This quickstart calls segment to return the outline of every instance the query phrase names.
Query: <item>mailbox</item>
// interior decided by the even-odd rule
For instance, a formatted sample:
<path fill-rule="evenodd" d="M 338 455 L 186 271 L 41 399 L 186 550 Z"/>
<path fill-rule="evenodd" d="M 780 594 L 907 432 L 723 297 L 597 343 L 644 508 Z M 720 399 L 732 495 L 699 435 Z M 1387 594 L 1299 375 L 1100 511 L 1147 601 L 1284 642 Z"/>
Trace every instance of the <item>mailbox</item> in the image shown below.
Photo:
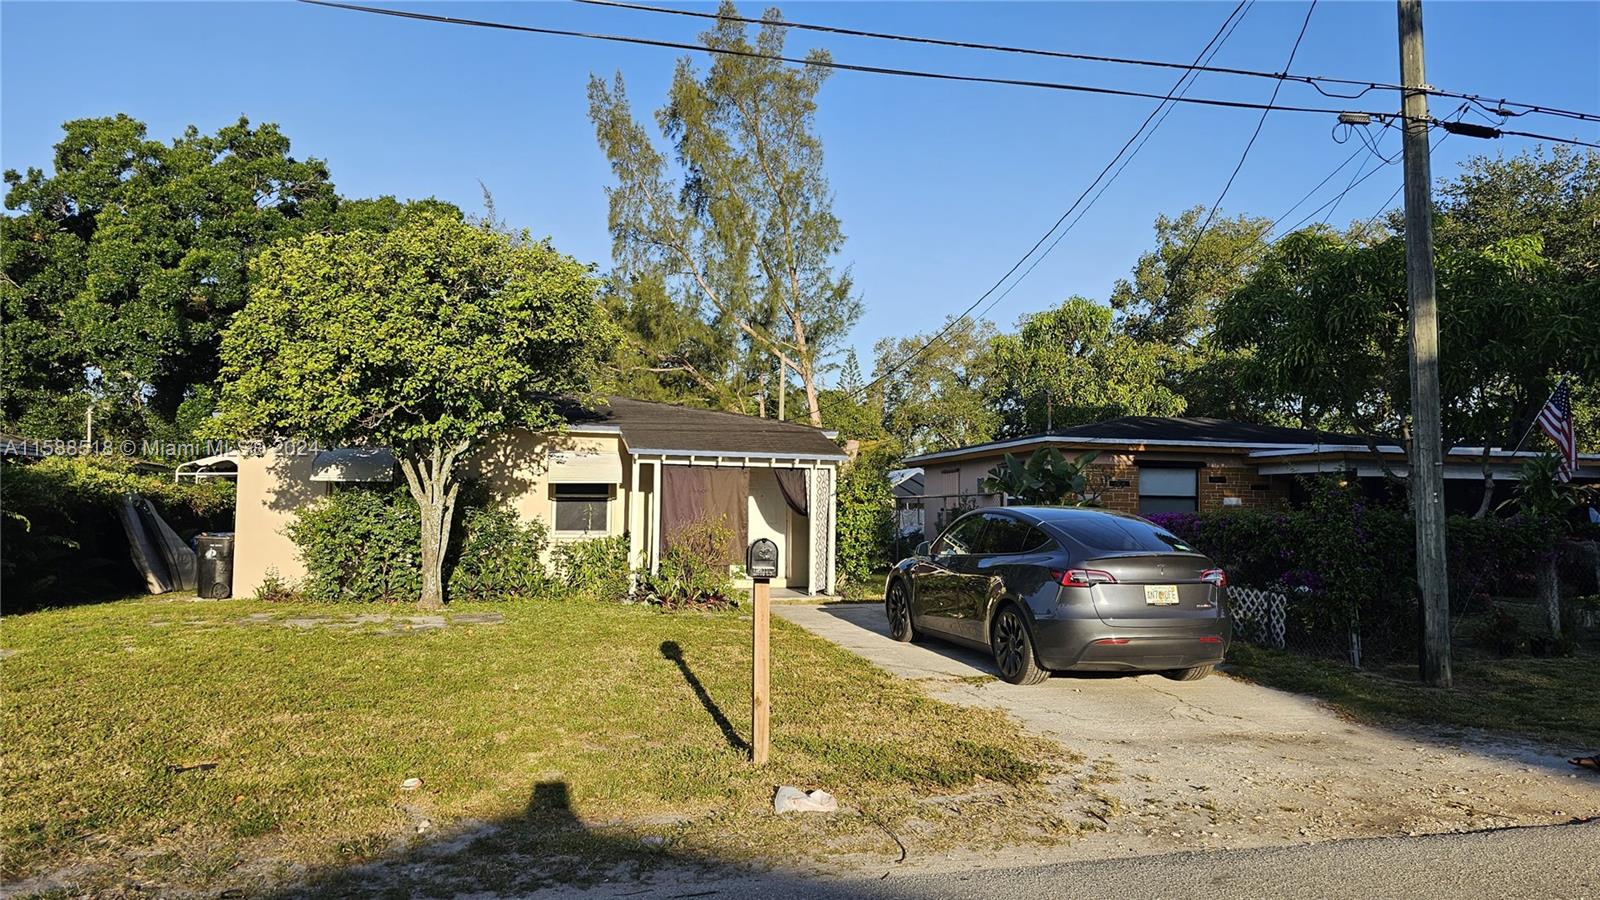
<path fill-rule="evenodd" d="M 761 538 L 751 543 L 747 551 L 746 573 L 752 580 L 765 580 L 778 577 L 778 566 L 779 558 L 777 545 L 771 539 Z"/>

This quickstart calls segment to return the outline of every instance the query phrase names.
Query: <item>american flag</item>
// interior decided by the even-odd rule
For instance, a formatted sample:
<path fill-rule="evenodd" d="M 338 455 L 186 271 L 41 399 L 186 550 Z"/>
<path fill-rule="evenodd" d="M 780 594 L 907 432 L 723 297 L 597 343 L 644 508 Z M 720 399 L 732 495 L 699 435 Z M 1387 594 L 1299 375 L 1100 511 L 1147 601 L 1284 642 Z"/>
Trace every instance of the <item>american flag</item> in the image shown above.
<path fill-rule="evenodd" d="M 1562 482 L 1569 482 L 1577 465 L 1576 440 L 1571 408 L 1571 394 L 1569 385 L 1564 378 L 1540 412 L 1537 421 L 1539 428 L 1556 443 L 1560 452 L 1559 476 Z"/>

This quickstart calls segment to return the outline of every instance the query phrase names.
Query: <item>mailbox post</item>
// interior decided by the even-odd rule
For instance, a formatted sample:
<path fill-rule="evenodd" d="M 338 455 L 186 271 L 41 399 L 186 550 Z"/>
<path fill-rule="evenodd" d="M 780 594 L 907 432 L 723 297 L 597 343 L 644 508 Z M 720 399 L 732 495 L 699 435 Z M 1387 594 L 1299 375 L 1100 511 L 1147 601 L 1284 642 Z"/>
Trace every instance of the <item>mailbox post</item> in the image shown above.
<path fill-rule="evenodd" d="M 752 580 L 753 627 L 752 632 L 752 737 L 751 746 L 752 762 L 760 766 L 767 761 L 770 741 L 769 730 L 770 708 L 770 580 L 778 575 L 778 548 L 770 539 L 761 538 L 751 543 L 747 551 L 746 572 Z"/>

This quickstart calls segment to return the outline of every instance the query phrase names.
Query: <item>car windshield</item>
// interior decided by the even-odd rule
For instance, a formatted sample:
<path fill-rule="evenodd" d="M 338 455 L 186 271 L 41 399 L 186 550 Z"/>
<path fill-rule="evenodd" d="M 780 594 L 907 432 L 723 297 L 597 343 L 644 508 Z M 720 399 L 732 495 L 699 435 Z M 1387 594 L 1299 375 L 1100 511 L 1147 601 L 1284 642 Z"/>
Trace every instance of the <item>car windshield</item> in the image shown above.
<path fill-rule="evenodd" d="M 1077 518 L 1057 523 L 1059 528 L 1092 555 L 1134 552 L 1197 552 L 1181 539 L 1167 531 L 1143 520 L 1097 515 Z"/>

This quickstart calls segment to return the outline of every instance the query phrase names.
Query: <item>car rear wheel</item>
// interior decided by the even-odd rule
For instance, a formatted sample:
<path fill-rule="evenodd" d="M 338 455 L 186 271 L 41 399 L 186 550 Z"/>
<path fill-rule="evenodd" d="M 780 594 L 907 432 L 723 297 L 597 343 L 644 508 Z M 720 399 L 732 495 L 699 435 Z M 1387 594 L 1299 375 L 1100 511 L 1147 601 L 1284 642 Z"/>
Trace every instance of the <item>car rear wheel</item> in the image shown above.
<path fill-rule="evenodd" d="M 911 642 L 917 637 L 911 617 L 909 592 L 904 581 L 897 579 L 889 585 L 885 600 L 886 613 L 889 627 L 889 636 L 894 640 L 900 642 Z"/>
<path fill-rule="evenodd" d="M 1193 681 L 1202 679 L 1210 675 L 1214 671 L 1215 665 L 1203 665 L 1200 666 L 1182 669 L 1165 671 L 1160 674 L 1170 679 L 1178 681 Z"/>
<path fill-rule="evenodd" d="M 1049 676 L 1049 672 L 1038 665 L 1032 640 L 1025 619 L 1015 605 L 1009 603 L 997 613 L 991 631 L 991 644 L 996 664 L 1002 679 L 1012 684 L 1029 685 L 1040 683 Z"/>

